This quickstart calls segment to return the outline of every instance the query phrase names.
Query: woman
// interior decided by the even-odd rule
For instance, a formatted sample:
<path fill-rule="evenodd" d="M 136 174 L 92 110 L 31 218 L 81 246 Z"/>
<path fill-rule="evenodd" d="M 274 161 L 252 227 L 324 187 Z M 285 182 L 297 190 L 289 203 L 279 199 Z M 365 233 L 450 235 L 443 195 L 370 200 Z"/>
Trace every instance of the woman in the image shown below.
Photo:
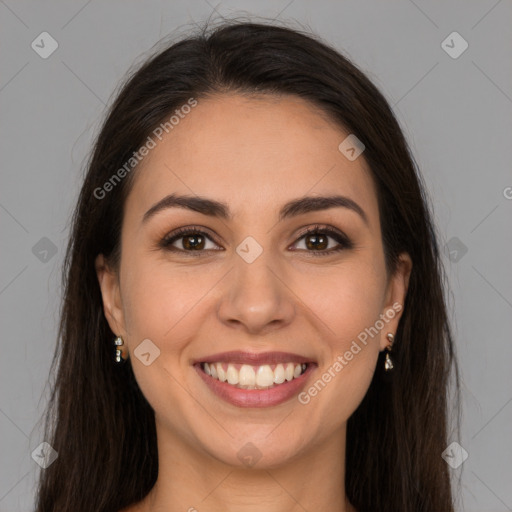
<path fill-rule="evenodd" d="M 448 444 L 447 392 L 452 368 L 458 386 L 453 344 L 443 292 L 443 269 L 425 190 L 399 125 L 381 93 L 348 59 L 306 33 L 272 25 L 232 22 L 173 44 L 147 61 L 125 84 L 110 110 L 96 142 L 74 216 L 64 273 L 65 290 L 47 439 L 59 456 L 41 475 L 37 511 L 298 511 L 454 511 L 449 472 L 441 454 Z"/>

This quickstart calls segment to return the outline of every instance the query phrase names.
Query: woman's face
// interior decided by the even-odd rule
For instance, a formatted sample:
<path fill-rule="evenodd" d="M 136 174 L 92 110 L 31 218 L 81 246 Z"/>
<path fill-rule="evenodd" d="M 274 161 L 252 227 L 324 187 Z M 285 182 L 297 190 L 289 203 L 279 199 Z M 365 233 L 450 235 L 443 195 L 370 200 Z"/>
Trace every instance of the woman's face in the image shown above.
<path fill-rule="evenodd" d="M 406 292 L 411 263 L 406 254 L 395 276 L 386 276 L 376 191 L 363 155 L 351 161 L 337 147 L 349 135 L 319 114 L 317 108 L 299 98 L 267 96 L 249 98 L 234 94 L 202 99 L 147 155 L 139 168 L 126 202 L 122 229 L 121 262 L 117 273 L 105 266 L 101 255 L 97 262 L 106 315 L 113 331 L 124 339 L 138 384 L 155 412 L 159 440 L 167 438 L 207 462 L 214 459 L 236 466 L 257 462 L 258 467 L 271 467 L 312 453 L 335 438 L 342 446 L 345 424 L 365 396 L 375 370 L 378 354 L 388 343 L 386 333 L 395 333 Z M 222 372 L 214 363 L 217 377 L 207 375 L 200 363 L 212 360 L 221 364 L 230 382 L 221 382 Z M 332 204 L 321 209 L 315 201 L 332 196 L 345 196 L 348 207 Z M 171 203 L 169 196 L 185 196 L 196 203 L 198 211 Z M 248 387 L 259 382 L 264 389 L 240 389 L 240 378 Z M 300 375 L 302 362 L 307 362 L 305 374 L 289 381 L 294 370 Z M 224 209 L 208 207 L 202 199 L 222 203 Z M 191 233 L 174 237 L 179 228 L 191 227 Z M 318 225 L 317 235 L 303 232 Z M 295 208 L 285 205 L 302 200 Z M 264 354 L 262 361 L 249 356 Z M 280 382 L 267 389 L 270 381 Z"/>

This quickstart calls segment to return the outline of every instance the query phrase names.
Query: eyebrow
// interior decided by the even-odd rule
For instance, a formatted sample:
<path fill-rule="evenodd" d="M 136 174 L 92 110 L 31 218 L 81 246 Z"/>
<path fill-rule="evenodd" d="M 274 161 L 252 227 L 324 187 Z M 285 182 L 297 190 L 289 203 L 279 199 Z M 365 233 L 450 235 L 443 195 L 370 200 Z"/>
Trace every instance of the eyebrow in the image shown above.
<path fill-rule="evenodd" d="M 170 208 L 181 208 L 186 209 L 206 215 L 219 218 L 226 220 L 231 220 L 233 216 L 227 204 L 219 201 L 199 196 L 185 196 L 174 194 L 170 194 L 159 201 L 150 208 L 143 216 L 142 223 L 146 223 L 150 218 L 154 217 L 157 213 Z M 290 201 L 284 204 L 279 213 L 279 221 L 280 221 L 303 214 L 324 210 L 336 207 L 342 207 L 356 212 L 368 226 L 368 217 L 362 208 L 353 200 L 345 196 L 337 195 L 330 196 L 307 196 Z"/>

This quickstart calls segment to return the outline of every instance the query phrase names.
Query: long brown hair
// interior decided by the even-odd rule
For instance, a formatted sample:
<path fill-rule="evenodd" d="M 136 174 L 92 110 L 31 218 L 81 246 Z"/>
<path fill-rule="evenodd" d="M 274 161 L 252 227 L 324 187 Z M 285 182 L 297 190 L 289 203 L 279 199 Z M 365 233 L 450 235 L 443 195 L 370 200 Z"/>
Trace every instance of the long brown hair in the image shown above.
<path fill-rule="evenodd" d="M 296 95 L 316 105 L 320 112 L 365 143 L 364 156 L 376 185 L 387 274 L 393 274 L 399 253 L 408 252 L 414 262 L 408 291 L 393 348 L 395 368 L 392 380 L 382 379 L 382 352 L 366 397 L 348 421 L 346 464 L 346 494 L 359 511 L 434 512 L 454 510 L 449 471 L 441 455 L 448 443 L 449 430 L 448 403 L 453 377 L 458 432 L 459 380 L 445 298 L 446 280 L 426 189 L 395 116 L 382 94 L 348 58 L 307 32 L 274 24 L 229 21 L 212 28 L 205 25 L 197 34 L 164 47 L 129 75 L 109 110 L 91 154 L 73 219 L 63 273 L 64 291 L 58 342 L 52 365 L 52 391 L 46 422 L 46 439 L 58 453 L 58 458 L 40 476 L 36 512 L 115 512 L 146 497 L 158 477 L 158 460 L 154 414 L 138 386 L 129 361 L 119 367 L 113 364 L 113 334 L 105 318 L 95 268 L 95 257 L 102 252 L 113 266 L 118 264 L 123 207 L 136 168 L 100 199 L 97 191 L 130 159 L 156 127 L 190 99 L 228 92 Z"/>

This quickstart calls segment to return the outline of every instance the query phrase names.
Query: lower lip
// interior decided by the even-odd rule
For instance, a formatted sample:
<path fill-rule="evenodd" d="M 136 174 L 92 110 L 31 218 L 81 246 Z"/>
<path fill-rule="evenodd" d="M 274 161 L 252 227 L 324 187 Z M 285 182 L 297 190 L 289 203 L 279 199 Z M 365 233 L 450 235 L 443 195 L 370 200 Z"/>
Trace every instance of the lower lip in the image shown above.
<path fill-rule="evenodd" d="M 308 378 L 316 366 L 315 364 L 309 363 L 305 372 L 299 377 L 275 386 L 269 389 L 260 389 L 248 390 L 236 388 L 226 382 L 222 382 L 206 374 L 202 369 L 200 364 L 194 365 L 195 369 L 206 384 L 216 395 L 235 406 L 242 407 L 260 408 L 274 406 L 283 403 L 298 394 L 305 385 Z"/>

